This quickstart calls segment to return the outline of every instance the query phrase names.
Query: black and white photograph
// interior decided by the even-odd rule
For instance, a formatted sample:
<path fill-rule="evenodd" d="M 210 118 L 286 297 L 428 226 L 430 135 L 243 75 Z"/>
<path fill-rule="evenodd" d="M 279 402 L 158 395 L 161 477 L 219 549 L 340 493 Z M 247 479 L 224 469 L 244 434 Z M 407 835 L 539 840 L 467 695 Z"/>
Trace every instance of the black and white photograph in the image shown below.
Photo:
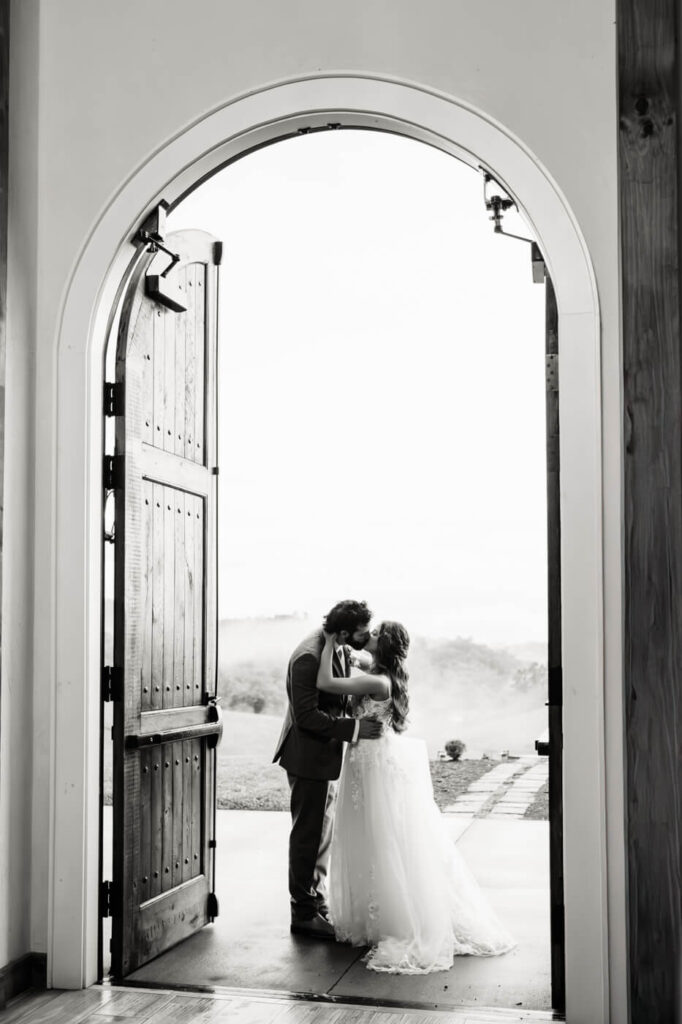
<path fill-rule="evenodd" d="M 680 349 L 682 14 L 673 0 L 506 1 L 264 0 L 0 0 L 0 1021 L 5 1024 L 540 1024 L 682 1024 L 682 353 Z"/>

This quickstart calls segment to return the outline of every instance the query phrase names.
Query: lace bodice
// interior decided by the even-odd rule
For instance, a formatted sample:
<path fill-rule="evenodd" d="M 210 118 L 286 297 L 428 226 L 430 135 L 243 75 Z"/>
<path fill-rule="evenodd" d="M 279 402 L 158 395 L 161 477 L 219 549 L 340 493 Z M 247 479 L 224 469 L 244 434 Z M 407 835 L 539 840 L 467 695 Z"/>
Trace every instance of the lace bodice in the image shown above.
<path fill-rule="evenodd" d="M 355 702 L 353 710 L 353 717 L 360 718 L 366 718 L 370 717 L 383 722 L 388 726 L 392 724 L 392 702 L 390 698 L 386 700 L 374 700 L 370 695 L 365 695 Z"/>

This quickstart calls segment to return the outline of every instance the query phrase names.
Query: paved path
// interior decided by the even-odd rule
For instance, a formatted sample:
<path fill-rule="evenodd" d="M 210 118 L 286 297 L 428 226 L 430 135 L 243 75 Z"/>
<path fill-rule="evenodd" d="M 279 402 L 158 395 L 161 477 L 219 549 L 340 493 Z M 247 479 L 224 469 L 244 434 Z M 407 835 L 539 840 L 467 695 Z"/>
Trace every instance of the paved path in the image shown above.
<path fill-rule="evenodd" d="M 445 808 L 445 812 L 479 817 L 508 818 L 522 818 L 539 790 L 548 779 L 548 759 L 535 756 L 529 756 L 500 763 L 475 782 L 450 805 Z"/>
<path fill-rule="evenodd" d="M 512 1020 L 533 1018 L 531 1011 L 546 1011 L 551 1002 L 548 822 L 451 814 L 444 815 L 445 827 L 494 908 L 519 943 L 515 949 L 500 957 L 458 956 L 449 971 L 417 976 L 384 974 L 368 970 L 361 958 L 363 951 L 340 943 L 322 943 L 290 934 L 287 883 L 287 851 L 291 821 L 288 812 L 220 811 L 217 816 L 217 891 L 221 912 L 215 922 L 135 972 L 129 981 L 207 989 L 239 988 L 243 993 L 261 991 L 311 994 L 339 1000 L 368 1000 L 401 1007 L 389 1024 L 415 1024 L 402 1007 L 439 1009 L 453 1014 L 447 1024 L 472 1014 L 474 1007 L 497 1007 Z M 373 1018 L 367 1021 L 360 1016 L 343 1024 L 384 1024 Z M 268 1024 L 267 1019 L 255 1014 L 249 1024 Z M 169 1015 L 157 1024 L 186 1021 Z"/>

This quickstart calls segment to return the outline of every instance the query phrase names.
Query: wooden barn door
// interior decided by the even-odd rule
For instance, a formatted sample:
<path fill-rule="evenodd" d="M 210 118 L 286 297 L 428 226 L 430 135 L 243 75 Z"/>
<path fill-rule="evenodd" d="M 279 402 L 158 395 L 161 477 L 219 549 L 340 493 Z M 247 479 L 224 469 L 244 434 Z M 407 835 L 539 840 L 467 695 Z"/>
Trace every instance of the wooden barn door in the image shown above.
<path fill-rule="evenodd" d="M 220 243 L 202 231 L 185 231 L 163 238 L 158 230 L 148 237 L 150 245 L 133 274 L 123 301 L 117 345 L 115 386 L 109 386 L 110 413 L 117 415 L 115 456 L 105 461 L 105 481 L 115 492 L 115 535 L 114 664 L 110 672 L 114 712 L 114 821 L 112 909 L 112 974 L 121 978 L 202 927 L 218 914 L 214 888 L 215 826 L 215 749 L 222 729 L 216 697 L 216 337 Z"/>

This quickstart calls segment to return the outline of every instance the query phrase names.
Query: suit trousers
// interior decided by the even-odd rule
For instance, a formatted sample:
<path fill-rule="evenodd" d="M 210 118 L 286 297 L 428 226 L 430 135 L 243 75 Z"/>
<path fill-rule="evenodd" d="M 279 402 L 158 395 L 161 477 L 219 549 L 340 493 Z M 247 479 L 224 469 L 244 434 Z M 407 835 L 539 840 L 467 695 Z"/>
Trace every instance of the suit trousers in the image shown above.
<path fill-rule="evenodd" d="M 289 885 L 292 920 L 305 920 L 311 918 L 319 911 L 327 912 L 327 879 L 332 832 L 334 804 L 336 793 L 336 783 L 330 780 L 308 779 L 287 773 L 290 790 L 290 803 L 292 822 L 289 845 Z"/>

